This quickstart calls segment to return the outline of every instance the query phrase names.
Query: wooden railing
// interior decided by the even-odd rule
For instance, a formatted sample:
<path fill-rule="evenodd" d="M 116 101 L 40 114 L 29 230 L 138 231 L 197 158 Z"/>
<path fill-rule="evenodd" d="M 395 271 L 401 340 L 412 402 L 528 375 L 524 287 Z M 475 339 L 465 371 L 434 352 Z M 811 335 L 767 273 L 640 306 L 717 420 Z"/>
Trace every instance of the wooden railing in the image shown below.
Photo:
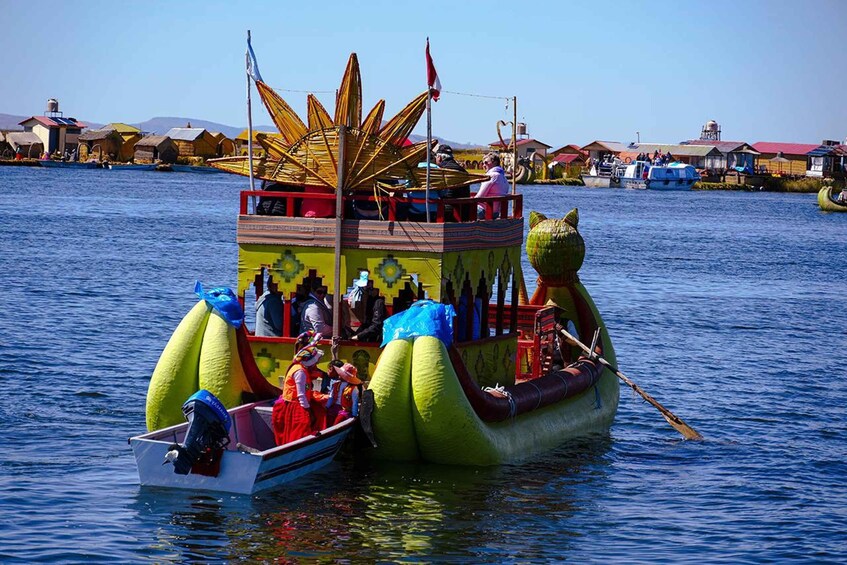
<path fill-rule="evenodd" d="M 441 198 L 433 198 L 429 199 L 430 221 L 435 223 L 456 222 L 494 219 L 495 209 L 499 208 L 499 219 L 522 219 L 522 195 L 506 195 L 497 197 Z M 424 196 L 389 195 L 377 199 L 370 195 L 356 195 L 343 196 L 342 219 L 399 221 L 407 220 L 410 207 L 413 203 L 425 211 L 427 203 Z M 278 191 L 242 191 L 240 195 L 240 215 L 253 215 L 260 200 L 269 199 L 283 199 L 285 213 L 276 215 L 286 217 L 300 217 L 303 201 L 324 202 L 331 213 L 320 217 L 335 217 L 335 195 L 329 193 L 279 192 Z M 249 207 L 250 199 L 254 199 L 253 212 Z M 478 214 L 478 207 L 482 207 L 482 214 Z M 369 212 L 366 217 L 362 216 L 365 211 Z"/>

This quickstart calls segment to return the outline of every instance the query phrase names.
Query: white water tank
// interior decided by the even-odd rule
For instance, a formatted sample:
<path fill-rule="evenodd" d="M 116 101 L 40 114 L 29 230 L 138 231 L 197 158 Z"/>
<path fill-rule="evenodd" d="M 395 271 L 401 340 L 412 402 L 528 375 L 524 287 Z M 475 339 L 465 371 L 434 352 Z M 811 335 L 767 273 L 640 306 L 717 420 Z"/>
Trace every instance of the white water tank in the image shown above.
<path fill-rule="evenodd" d="M 516 131 L 516 135 L 525 135 L 527 134 L 527 130 L 526 125 L 525 123 L 518 123 L 517 126 Z"/>
<path fill-rule="evenodd" d="M 59 105 L 58 100 L 57 100 L 53 98 L 47 100 L 47 112 L 56 113 L 59 111 Z"/>

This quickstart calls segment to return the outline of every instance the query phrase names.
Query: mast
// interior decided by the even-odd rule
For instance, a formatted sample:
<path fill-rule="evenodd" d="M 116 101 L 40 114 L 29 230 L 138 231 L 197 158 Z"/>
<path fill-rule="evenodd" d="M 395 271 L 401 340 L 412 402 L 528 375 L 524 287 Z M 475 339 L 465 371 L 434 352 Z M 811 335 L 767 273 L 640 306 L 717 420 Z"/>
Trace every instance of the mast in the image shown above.
<path fill-rule="evenodd" d="M 248 124 L 248 153 L 250 190 L 255 192 L 254 171 L 253 165 L 252 122 L 251 93 L 251 76 L 249 72 L 246 75 L 247 83 L 247 102 Z M 246 62 L 247 70 L 251 68 L 250 50 L 246 54 Z M 248 47 L 250 46 L 251 36 L 251 31 L 248 30 L 247 35 Z"/>
<path fill-rule="evenodd" d="M 431 155 L 432 138 L 431 123 L 431 110 L 432 88 L 428 86 L 427 91 L 426 111 L 427 117 L 427 149 L 426 172 L 425 202 L 426 208 L 426 220 L 428 224 L 430 221 L 429 196 L 430 191 Z"/>
<path fill-rule="evenodd" d="M 513 159 L 512 172 L 513 170 L 512 179 L 512 195 L 516 195 L 516 180 L 518 163 L 517 158 L 517 136 L 516 132 L 517 126 L 517 121 L 516 96 L 513 96 L 513 118 L 512 137 Z"/>
<path fill-rule="evenodd" d="M 346 125 L 340 125 L 339 130 L 339 144 L 337 168 L 336 209 L 334 256 L 334 281 L 333 304 L 333 333 L 331 350 L 334 360 L 337 360 L 338 344 L 340 337 L 340 331 L 341 315 L 340 311 L 341 295 L 341 255 L 343 200 L 343 194 L 346 145 Z"/>

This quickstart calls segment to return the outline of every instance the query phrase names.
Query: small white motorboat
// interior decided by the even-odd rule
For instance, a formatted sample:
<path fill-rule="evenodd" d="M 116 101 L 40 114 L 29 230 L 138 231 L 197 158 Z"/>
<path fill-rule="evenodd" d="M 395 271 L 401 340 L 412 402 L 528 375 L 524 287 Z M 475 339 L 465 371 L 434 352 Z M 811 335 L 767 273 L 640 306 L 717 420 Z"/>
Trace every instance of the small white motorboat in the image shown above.
<path fill-rule="evenodd" d="M 626 165 L 620 177 L 620 185 L 625 188 L 661 190 L 667 191 L 676 190 L 689 190 L 694 184 L 700 180 L 700 175 L 693 166 L 684 163 L 674 162 L 664 165 L 653 165 L 645 161 L 635 161 Z"/>
<path fill-rule="evenodd" d="M 318 433 L 281 446 L 275 445 L 271 422 L 273 400 L 260 401 L 225 410 L 213 395 L 201 390 L 190 398 L 183 407 L 188 422 L 129 438 L 136 461 L 141 485 L 219 491 L 248 494 L 280 485 L 327 465 L 333 459 L 356 422 L 356 418 L 348 418 Z"/>

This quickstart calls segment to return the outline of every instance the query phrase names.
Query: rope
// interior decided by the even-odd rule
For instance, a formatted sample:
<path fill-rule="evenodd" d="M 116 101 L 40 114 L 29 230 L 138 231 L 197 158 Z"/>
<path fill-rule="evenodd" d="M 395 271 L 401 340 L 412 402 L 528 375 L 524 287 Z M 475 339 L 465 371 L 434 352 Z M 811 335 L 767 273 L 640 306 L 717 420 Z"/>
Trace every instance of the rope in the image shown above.
<path fill-rule="evenodd" d="M 306 90 L 288 89 L 284 89 L 275 87 L 268 85 L 270 88 L 276 92 L 302 93 L 309 94 L 322 94 L 326 93 L 330 94 L 334 94 L 337 92 L 334 90 L 327 91 L 323 90 Z"/>
<path fill-rule="evenodd" d="M 542 393 L 540 389 L 537 385 L 531 381 L 526 381 L 526 383 L 531 385 L 537 391 L 538 395 L 538 400 L 536 406 L 532 409 L 534 410 L 539 408 L 541 403 L 542 397 Z"/>
<path fill-rule="evenodd" d="M 450 91 L 443 90 L 440 92 L 451 94 L 471 97 L 491 99 L 497 99 L 506 100 L 507 104 L 512 98 L 512 97 L 499 96 L 483 95 Z"/>

